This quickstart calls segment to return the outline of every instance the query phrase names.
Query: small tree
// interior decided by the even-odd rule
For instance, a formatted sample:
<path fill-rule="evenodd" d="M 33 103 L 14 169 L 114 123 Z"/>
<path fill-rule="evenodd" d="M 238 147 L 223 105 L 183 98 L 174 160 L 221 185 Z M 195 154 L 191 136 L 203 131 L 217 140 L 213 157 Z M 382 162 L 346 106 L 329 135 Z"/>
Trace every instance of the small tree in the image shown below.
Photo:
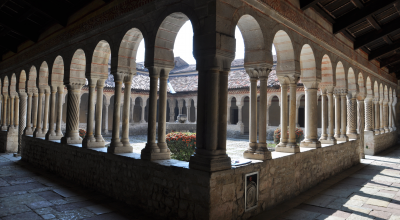
<path fill-rule="evenodd" d="M 177 132 L 173 132 L 166 135 L 166 142 L 171 152 L 171 158 L 183 161 L 189 161 L 190 157 L 194 153 L 196 146 L 196 134 L 194 133 L 186 132 L 188 133 Z"/>
<path fill-rule="evenodd" d="M 281 129 L 279 126 L 274 132 L 274 136 L 273 134 L 274 139 L 274 143 L 279 144 L 281 136 Z M 295 131 L 296 139 L 296 143 L 300 143 L 300 142 L 303 138 L 303 130 L 300 128 L 296 128 Z M 287 135 L 289 136 L 289 131 L 287 131 Z"/>

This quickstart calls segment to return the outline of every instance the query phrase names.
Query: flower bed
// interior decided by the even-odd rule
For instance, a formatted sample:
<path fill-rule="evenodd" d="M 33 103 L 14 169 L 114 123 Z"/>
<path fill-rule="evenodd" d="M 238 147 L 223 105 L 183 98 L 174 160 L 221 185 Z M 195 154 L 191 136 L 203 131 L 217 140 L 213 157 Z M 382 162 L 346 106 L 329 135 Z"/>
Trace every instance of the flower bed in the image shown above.
<path fill-rule="evenodd" d="M 183 161 L 189 161 L 190 157 L 194 153 L 196 145 L 196 134 L 194 133 L 186 132 L 188 133 L 177 132 L 173 132 L 166 135 L 166 142 L 171 152 L 171 158 Z"/>
<path fill-rule="evenodd" d="M 304 139 L 303 136 L 303 130 L 300 128 L 296 128 L 295 132 L 296 136 L 296 143 L 300 143 L 300 141 Z M 274 136 L 273 134 L 275 144 L 279 144 L 281 136 L 281 128 L 278 127 L 274 132 Z M 289 131 L 287 131 L 287 134 L 289 138 Z"/>
<path fill-rule="evenodd" d="M 86 134 L 86 130 L 85 130 L 81 128 L 79 128 L 79 135 L 83 140 L 85 138 Z"/>

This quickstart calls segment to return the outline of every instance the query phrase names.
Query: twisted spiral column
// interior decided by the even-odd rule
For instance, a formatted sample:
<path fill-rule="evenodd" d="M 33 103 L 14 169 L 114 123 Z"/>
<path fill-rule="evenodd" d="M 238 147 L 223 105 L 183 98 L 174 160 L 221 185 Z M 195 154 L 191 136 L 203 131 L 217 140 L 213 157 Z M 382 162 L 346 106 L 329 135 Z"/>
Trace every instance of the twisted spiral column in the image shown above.
<path fill-rule="evenodd" d="M 22 147 L 22 135 L 24 131 L 26 126 L 27 108 L 27 94 L 21 92 L 19 95 L 20 99 L 19 112 L 19 124 L 18 143 L 18 154 L 21 154 L 23 150 Z"/>
<path fill-rule="evenodd" d="M 357 139 L 357 101 L 355 97 L 347 97 L 347 125 L 348 129 L 347 133 L 348 137 L 353 139 Z"/>
<path fill-rule="evenodd" d="M 365 105 L 365 131 L 372 131 L 374 130 L 373 123 L 373 109 L 372 100 L 370 99 L 365 99 L 364 103 Z"/>
<path fill-rule="evenodd" d="M 65 137 L 61 138 L 61 142 L 64 144 L 81 144 L 82 140 L 79 135 L 78 128 L 79 130 L 79 114 L 80 96 L 80 92 L 83 85 L 84 84 L 77 83 L 67 84 L 68 93 L 67 112 L 66 128 L 66 132 Z"/>

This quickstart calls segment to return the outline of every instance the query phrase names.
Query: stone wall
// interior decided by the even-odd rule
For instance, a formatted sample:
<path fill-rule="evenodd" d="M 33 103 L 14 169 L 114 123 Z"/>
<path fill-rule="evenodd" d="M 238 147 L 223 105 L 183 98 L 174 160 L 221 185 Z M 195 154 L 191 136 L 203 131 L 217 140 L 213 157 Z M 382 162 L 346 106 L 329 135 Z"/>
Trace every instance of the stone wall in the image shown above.
<path fill-rule="evenodd" d="M 135 153 L 115 155 L 106 153 L 106 148 L 94 150 L 68 145 L 63 145 L 58 142 L 46 141 L 40 138 L 34 138 L 30 136 L 24 136 L 23 143 L 22 160 L 50 171 L 84 186 L 90 187 L 117 199 L 133 205 L 139 206 L 145 210 L 164 216 L 168 216 L 174 219 L 196 219 L 208 219 L 209 191 L 209 184 L 210 174 L 202 171 L 192 170 L 188 169 L 188 163 L 175 160 L 169 160 L 157 162 L 144 161 L 140 159 L 140 155 Z"/>
<path fill-rule="evenodd" d="M 10 129 L 10 131 L 0 131 L 0 153 L 16 153 L 18 150 L 18 139 L 17 130 L 13 129 Z"/>
<path fill-rule="evenodd" d="M 273 152 L 272 154 L 274 159 L 261 162 L 257 162 L 250 165 L 229 170 L 212 173 L 211 178 L 211 204 L 210 219 L 247 219 L 258 214 L 263 211 L 291 198 L 312 187 L 323 180 L 355 165 L 360 162 L 359 153 L 358 140 L 348 142 L 316 149 L 302 149 L 302 152 L 297 154 L 289 154 Z M 244 191 L 244 174 L 259 171 L 259 198 L 257 208 L 247 212 L 244 209 L 245 200 Z"/>
<path fill-rule="evenodd" d="M 374 155 L 381 151 L 382 151 L 396 144 L 397 140 L 397 132 L 395 131 L 377 135 L 374 135 L 373 132 L 369 131 L 365 131 L 364 134 L 364 141 L 365 139 L 364 146 L 364 151 L 366 155 Z"/>
<path fill-rule="evenodd" d="M 85 149 L 78 146 L 63 145 L 58 142 L 51 142 L 29 136 L 24 136 L 23 143 L 22 159 L 32 164 L 53 172 L 65 178 L 95 189 L 121 201 L 141 207 L 145 210 L 175 219 L 247 219 L 259 213 L 299 194 L 325 179 L 359 163 L 359 155 L 358 140 L 316 149 L 304 149 L 298 154 L 291 154 L 272 152 L 274 159 L 266 161 L 255 161 L 247 166 L 211 173 L 188 169 L 188 163 L 174 160 L 168 160 L 152 162 L 139 159 L 140 155 L 135 153 L 114 155 L 106 153 L 106 148 L 98 149 Z M 259 171 L 259 199 L 257 208 L 247 212 L 244 211 L 244 174 Z"/>

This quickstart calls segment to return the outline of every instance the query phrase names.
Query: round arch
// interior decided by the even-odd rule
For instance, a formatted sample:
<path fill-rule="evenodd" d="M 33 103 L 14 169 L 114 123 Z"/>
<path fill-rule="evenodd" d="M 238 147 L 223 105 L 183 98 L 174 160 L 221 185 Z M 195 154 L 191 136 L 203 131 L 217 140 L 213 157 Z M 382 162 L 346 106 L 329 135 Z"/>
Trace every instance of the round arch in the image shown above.
<path fill-rule="evenodd" d="M 276 72 L 281 74 L 283 73 L 287 73 L 291 74 L 291 73 L 295 72 L 295 60 L 294 49 L 292 41 L 289 36 L 285 31 L 281 30 L 279 30 L 275 35 L 273 41 L 274 46 L 275 46 L 277 57 L 277 61 Z"/>

